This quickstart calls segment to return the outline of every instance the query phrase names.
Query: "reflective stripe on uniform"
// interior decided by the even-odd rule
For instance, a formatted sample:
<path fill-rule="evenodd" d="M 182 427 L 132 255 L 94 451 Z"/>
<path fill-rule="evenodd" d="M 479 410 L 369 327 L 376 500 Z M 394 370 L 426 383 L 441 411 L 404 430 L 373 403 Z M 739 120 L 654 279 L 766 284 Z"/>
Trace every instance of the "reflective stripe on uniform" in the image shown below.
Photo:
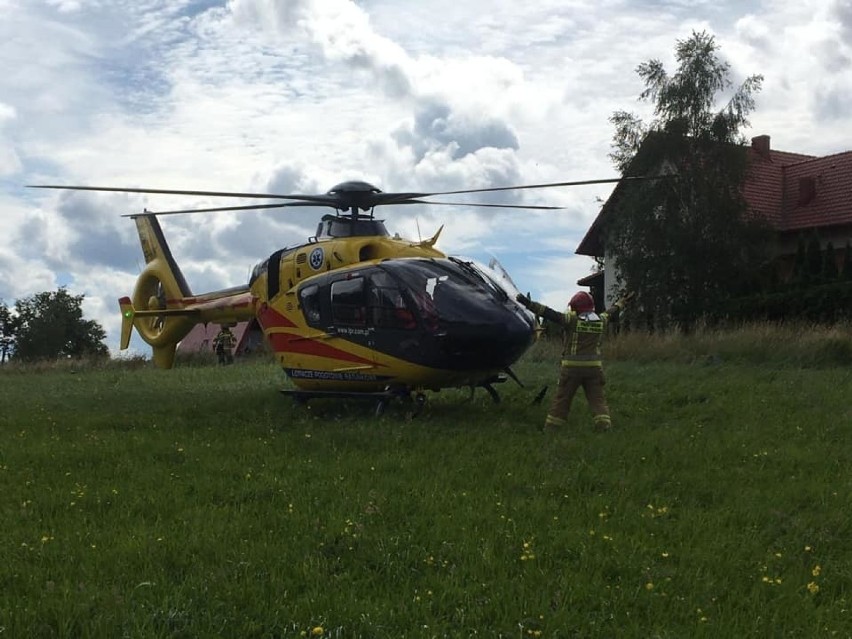
<path fill-rule="evenodd" d="M 594 321 L 590 322 L 582 320 L 578 322 L 576 330 L 577 332 L 588 333 L 603 333 L 604 327 L 603 321 Z"/>
<path fill-rule="evenodd" d="M 581 355 L 576 359 L 565 359 L 561 360 L 561 365 L 564 367 L 602 367 L 602 360 L 598 359 L 580 359 Z M 589 357 L 595 357 L 594 355 Z"/>
<path fill-rule="evenodd" d="M 563 426 L 567 424 L 567 419 L 561 418 L 548 414 L 545 421 L 545 426 Z"/>
<path fill-rule="evenodd" d="M 603 432 L 608 431 L 612 428 L 612 424 L 609 415 L 602 414 L 594 416 L 594 429 L 598 432 Z"/>
<path fill-rule="evenodd" d="M 571 341 L 569 349 L 569 354 L 574 355 L 577 353 L 578 346 L 579 340 L 579 335 L 577 331 L 573 331 L 571 337 Z"/>

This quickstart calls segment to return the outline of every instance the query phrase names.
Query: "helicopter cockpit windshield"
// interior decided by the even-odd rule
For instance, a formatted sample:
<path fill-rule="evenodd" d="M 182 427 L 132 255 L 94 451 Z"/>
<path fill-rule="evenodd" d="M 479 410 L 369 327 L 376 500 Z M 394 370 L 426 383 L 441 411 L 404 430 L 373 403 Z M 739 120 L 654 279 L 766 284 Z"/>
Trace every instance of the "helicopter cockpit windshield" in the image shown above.
<path fill-rule="evenodd" d="M 433 339 L 431 350 L 421 356 L 424 363 L 437 366 L 439 361 L 452 362 L 453 367 L 473 366 L 477 363 L 498 366 L 507 365 L 520 355 L 534 339 L 535 319 L 511 299 L 504 289 L 486 273 L 469 262 L 453 259 L 401 259 L 386 262 L 378 266 L 400 282 L 407 298 L 414 309 L 425 335 Z"/>
<path fill-rule="evenodd" d="M 435 317 L 446 323 L 466 323 L 479 320 L 493 313 L 496 304 L 502 306 L 506 299 L 505 292 L 467 263 L 462 261 L 437 259 L 431 260 L 416 259 L 395 261 L 382 266 L 401 280 L 416 306 L 419 314 L 428 325 L 429 317 Z"/>

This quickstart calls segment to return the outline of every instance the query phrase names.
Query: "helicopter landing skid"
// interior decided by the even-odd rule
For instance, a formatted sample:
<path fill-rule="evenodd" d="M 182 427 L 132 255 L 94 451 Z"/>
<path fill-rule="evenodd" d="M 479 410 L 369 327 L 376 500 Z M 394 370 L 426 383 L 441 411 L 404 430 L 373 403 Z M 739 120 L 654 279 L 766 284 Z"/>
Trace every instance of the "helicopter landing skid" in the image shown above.
<path fill-rule="evenodd" d="M 476 387 L 484 388 L 491 398 L 494 404 L 498 404 L 502 401 L 497 391 L 492 384 L 503 383 L 509 378 L 506 374 L 500 373 L 482 382 L 476 386 L 471 385 L 469 388 L 471 390 L 467 401 L 472 401 Z"/>
<path fill-rule="evenodd" d="M 302 390 L 280 389 L 281 393 L 292 397 L 297 404 L 306 404 L 309 400 L 322 398 L 329 399 L 352 399 L 376 401 L 375 415 L 380 418 L 389 402 L 395 399 L 401 399 L 408 402 L 411 398 L 410 391 L 390 390 L 371 392 L 326 391 L 314 390 L 308 391 Z M 415 397 L 415 415 L 419 413 L 425 403 L 426 397 L 421 393 L 417 393 Z"/>

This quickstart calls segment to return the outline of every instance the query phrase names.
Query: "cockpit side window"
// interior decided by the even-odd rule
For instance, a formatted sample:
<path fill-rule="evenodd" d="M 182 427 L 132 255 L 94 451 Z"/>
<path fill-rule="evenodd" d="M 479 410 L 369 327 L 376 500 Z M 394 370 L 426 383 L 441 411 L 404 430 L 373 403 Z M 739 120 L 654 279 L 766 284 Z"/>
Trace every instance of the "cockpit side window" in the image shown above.
<path fill-rule="evenodd" d="M 370 276 L 370 289 L 368 299 L 368 311 L 371 323 L 378 328 L 387 328 L 407 330 L 416 329 L 416 319 L 402 291 L 396 281 L 386 272 L 378 270 L 372 272 Z"/>
<path fill-rule="evenodd" d="M 311 285 L 301 289 L 299 294 L 302 310 L 307 322 L 309 326 L 317 327 L 321 327 L 321 316 L 320 291 L 319 286 L 315 285 Z"/>
<path fill-rule="evenodd" d="M 365 281 L 363 277 L 356 277 L 351 279 L 339 280 L 331 284 L 331 297 L 332 317 L 334 324 L 344 325 L 365 326 L 367 322 L 367 310 Z"/>

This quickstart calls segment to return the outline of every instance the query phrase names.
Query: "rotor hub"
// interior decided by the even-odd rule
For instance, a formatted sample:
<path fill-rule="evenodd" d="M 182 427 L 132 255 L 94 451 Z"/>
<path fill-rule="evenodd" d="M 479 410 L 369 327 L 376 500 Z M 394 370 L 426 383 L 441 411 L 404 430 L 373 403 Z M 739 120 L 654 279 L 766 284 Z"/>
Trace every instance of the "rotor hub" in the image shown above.
<path fill-rule="evenodd" d="M 372 209 L 377 203 L 377 195 L 383 193 L 380 189 L 364 181 L 348 181 L 336 185 L 326 193 L 340 203 L 339 209 L 344 210 L 349 210 L 353 213 L 357 213 L 359 209 L 365 211 Z"/>

